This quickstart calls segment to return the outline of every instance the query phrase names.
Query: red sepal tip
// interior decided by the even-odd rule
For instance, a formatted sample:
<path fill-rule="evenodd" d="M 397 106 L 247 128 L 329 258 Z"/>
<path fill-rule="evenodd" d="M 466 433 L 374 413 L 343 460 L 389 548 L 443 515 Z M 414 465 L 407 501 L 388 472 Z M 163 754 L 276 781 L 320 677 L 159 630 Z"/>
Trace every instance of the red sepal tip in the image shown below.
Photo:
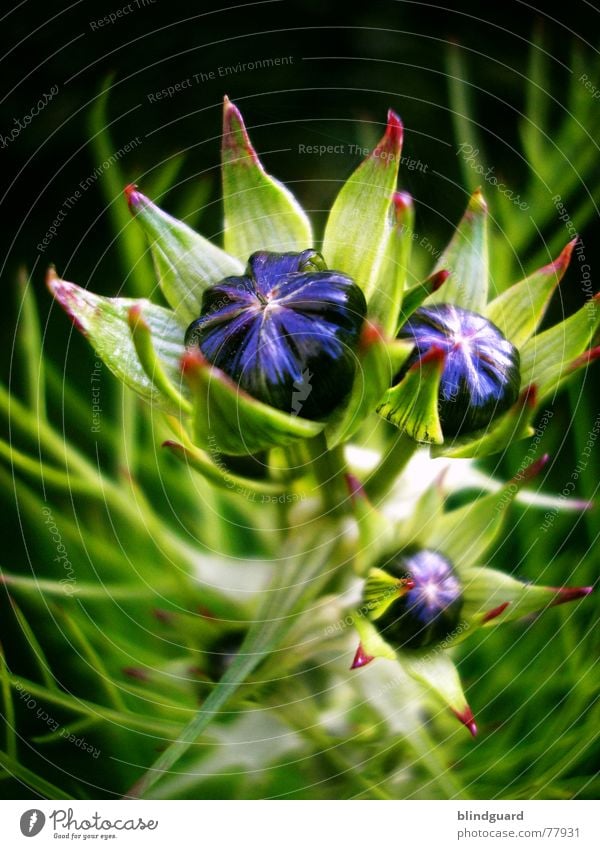
<path fill-rule="evenodd" d="M 551 588 L 556 590 L 558 596 L 551 602 L 551 606 L 557 606 L 561 604 L 566 603 L 583 598 L 592 593 L 594 589 L 592 586 L 585 586 L 581 587 L 573 587 Z"/>
<path fill-rule="evenodd" d="M 506 602 L 492 609 L 485 614 L 482 619 L 482 624 L 492 621 L 503 613 L 506 609 L 509 606 L 510 602 Z"/>
<path fill-rule="evenodd" d="M 369 663 L 374 660 L 374 657 L 369 655 L 365 652 L 361 643 L 359 644 L 354 657 L 353 662 L 350 668 L 352 670 L 363 667 Z"/>
<path fill-rule="evenodd" d="M 474 738 L 477 735 L 478 731 L 471 708 L 467 705 L 462 711 L 453 710 L 453 712 L 457 718 L 469 731 Z"/>

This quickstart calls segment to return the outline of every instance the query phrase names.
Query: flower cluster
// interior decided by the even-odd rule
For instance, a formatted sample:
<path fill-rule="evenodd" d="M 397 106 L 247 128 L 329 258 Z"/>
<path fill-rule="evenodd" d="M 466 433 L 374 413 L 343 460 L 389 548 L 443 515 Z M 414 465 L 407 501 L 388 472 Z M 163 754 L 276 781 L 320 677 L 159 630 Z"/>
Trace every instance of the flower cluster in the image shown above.
<path fill-rule="evenodd" d="M 125 189 L 129 207 L 147 237 L 166 308 L 142 299 L 100 297 L 50 272 L 48 286 L 112 372 L 136 393 L 166 413 L 179 439 L 166 445 L 216 485 L 229 487 L 232 476 L 221 456 L 253 454 L 318 439 L 330 452 L 353 439 L 365 422 L 379 415 L 395 426 L 411 445 L 428 444 L 433 456 L 478 457 L 500 451 L 531 433 L 536 410 L 575 370 L 586 365 L 599 319 L 596 299 L 553 328 L 538 330 L 553 293 L 568 265 L 575 242 L 569 243 L 555 260 L 499 294 L 490 292 L 486 204 L 477 190 L 451 240 L 426 281 L 408 287 L 413 200 L 397 187 L 403 132 L 399 118 L 390 110 L 384 136 L 338 192 L 321 238 L 316 239 L 307 216 L 289 190 L 265 171 L 249 139 L 240 112 L 225 98 L 222 144 L 222 166 L 225 222 L 223 247 L 216 245 L 157 207 L 133 185 Z M 500 531 L 501 519 L 518 486 L 451 512 L 438 505 L 442 518 L 426 533 L 389 522 L 370 507 L 360 482 L 352 481 L 353 501 L 362 538 L 356 568 L 365 579 L 364 604 L 355 622 L 362 641 L 353 666 L 362 666 L 379 656 L 397 660 L 445 701 L 473 732 L 474 722 L 448 649 L 480 628 L 585 595 L 590 587 L 560 590 L 525 584 L 482 565 L 481 559 Z M 279 486 L 275 462 L 264 479 L 233 476 L 241 491 L 256 489 L 275 497 Z M 429 516 L 431 504 L 416 504 L 415 517 Z M 301 491 L 301 479 L 290 484 Z"/>

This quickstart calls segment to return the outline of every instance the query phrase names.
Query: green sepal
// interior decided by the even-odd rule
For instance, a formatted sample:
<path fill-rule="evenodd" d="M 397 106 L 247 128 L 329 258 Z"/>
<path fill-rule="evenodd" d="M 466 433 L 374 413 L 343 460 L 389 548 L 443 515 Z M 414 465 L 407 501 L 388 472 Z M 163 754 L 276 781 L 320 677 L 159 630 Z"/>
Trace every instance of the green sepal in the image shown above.
<path fill-rule="evenodd" d="M 389 574 L 385 570 L 378 568 L 371 568 L 368 573 L 363 594 L 364 603 L 360 610 L 371 620 L 375 620 L 382 616 L 389 606 L 406 592 L 401 580 Z"/>
<path fill-rule="evenodd" d="M 397 655 L 393 648 L 383 639 L 371 621 L 359 610 L 353 616 L 353 623 L 359 636 L 360 642 L 365 653 L 373 658 L 381 657 L 390 660 L 398 660 Z"/>
<path fill-rule="evenodd" d="M 167 302 L 187 326 L 200 315 L 202 296 L 205 289 L 219 282 L 225 277 L 243 274 L 244 266 L 233 257 L 197 233 L 185 224 L 163 211 L 130 185 L 126 190 L 130 209 L 146 234 L 160 287 Z"/>
<path fill-rule="evenodd" d="M 225 249 L 245 264 L 251 254 L 259 250 L 276 252 L 301 251 L 313 247 L 313 237 L 310 223 L 306 215 L 290 191 L 281 183 L 266 173 L 250 141 L 241 114 L 226 96 L 224 102 L 222 148 L 222 172 L 225 227 Z"/>
<path fill-rule="evenodd" d="M 537 393 L 535 387 L 528 387 L 521 392 L 519 397 L 513 406 L 483 431 L 479 437 L 471 435 L 463 438 L 459 436 L 439 446 L 431 446 L 431 457 L 474 458 L 482 457 L 503 451 L 512 443 L 530 436 L 535 432 L 530 424 L 537 405 Z"/>
<path fill-rule="evenodd" d="M 147 373 L 136 350 L 129 325 L 131 309 L 141 310 L 150 333 L 152 347 L 163 378 L 175 387 L 181 387 L 180 361 L 184 351 L 184 339 L 185 327 L 174 313 L 147 301 L 124 298 L 108 298 L 96 295 L 74 284 L 59 279 L 53 270 L 49 270 L 47 282 L 50 291 L 71 318 L 77 328 L 87 337 L 100 359 L 104 362 L 114 375 L 144 399 L 167 412 L 180 414 L 181 405 L 175 402 L 172 393 L 164 393 L 159 386 Z"/>
<path fill-rule="evenodd" d="M 430 296 L 429 303 L 451 303 L 482 314 L 487 304 L 489 279 L 487 224 L 487 206 L 479 188 L 471 196 L 466 210 L 450 242 L 435 265 L 434 272 L 448 270 L 450 274 L 442 289 Z"/>
<path fill-rule="evenodd" d="M 572 592 L 574 598 L 582 597 L 592 590 L 588 587 L 578 588 L 562 588 L 540 586 L 520 581 L 502 572 L 485 567 L 464 569 L 461 573 L 464 596 L 462 615 L 467 627 L 452 639 L 453 643 L 459 642 L 468 637 L 475 629 L 493 626 L 515 620 L 571 599 L 568 594 Z"/>
<path fill-rule="evenodd" d="M 335 200 L 327 221 L 323 244 L 323 253 L 329 268 L 341 271 L 352 277 L 363 290 L 368 303 L 376 291 L 378 278 L 385 254 L 392 224 L 390 218 L 400 161 L 403 131 L 400 119 L 390 109 L 385 134 L 374 149 L 354 172 L 342 187 Z"/>
<path fill-rule="evenodd" d="M 569 264 L 577 239 L 573 239 L 565 247 L 555 261 L 537 270 L 520 282 L 512 286 L 488 304 L 484 312 L 485 317 L 492 321 L 513 344 L 519 348 L 529 340 L 541 322 L 555 290 L 562 278 Z"/>
<path fill-rule="evenodd" d="M 145 372 L 159 391 L 173 402 L 183 413 L 188 414 L 192 413 L 192 407 L 189 401 L 181 394 L 180 389 L 186 390 L 185 385 L 181 386 L 181 371 L 178 376 L 179 388 L 171 382 L 156 352 L 152 339 L 152 333 L 143 313 L 143 305 L 139 302 L 131 306 L 128 312 L 128 321 L 134 346 L 140 362 Z"/>
<path fill-rule="evenodd" d="M 368 315 L 379 324 L 384 332 L 391 336 L 395 335 L 398 329 L 400 312 L 403 302 L 403 295 L 406 285 L 413 239 L 414 209 L 411 196 L 405 192 L 394 192 L 390 209 L 391 222 L 380 268 L 377 277 L 377 281 L 368 303 Z"/>
<path fill-rule="evenodd" d="M 439 290 L 446 281 L 450 275 L 449 270 L 443 269 L 434 273 L 423 282 L 405 292 L 402 304 L 401 317 L 401 325 L 405 323 L 410 317 L 423 303 L 426 299 Z"/>
<path fill-rule="evenodd" d="M 403 668 L 409 675 L 434 693 L 437 698 L 454 712 L 460 720 L 467 724 L 471 724 L 473 720 L 472 714 L 468 705 L 456 666 L 450 655 L 445 650 L 443 644 L 434 650 L 414 651 L 401 653 L 400 661 Z M 472 733 L 477 733 L 473 724 Z"/>
<path fill-rule="evenodd" d="M 521 372 L 523 385 L 536 384 L 540 401 L 553 394 L 558 388 L 572 373 L 573 362 L 578 360 L 588 347 L 600 323 L 600 295 L 596 295 L 580 309 L 566 320 L 531 338 L 521 349 Z"/>
<path fill-rule="evenodd" d="M 325 430 L 328 447 L 332 448 L 350 439 L 361 425 L 366 417 L 371 414 L 391 383 L 393 376 L 399 368 L 400 351 L 395 345 L 391 351 L 387 340 L 383 338 L 378 327 L 367 320 L 362 330 L 358 349 L 355 375 L 350 395 L 331 416 Z M 407 350 L 405 357 L 411 352 Z"/>
<path fill-rule="evenodd" d="M 223 372 L 210 364 L 194 352 L 188 352 L 183 359 L 184 372 L 191 386 L 194 406 L 194 440 L 197 445 L 212 454 L 244 455 L 251 454 L 276 445 L 286 445 L 301 439 L 310 439 L 322 431 L 325 424 L 298 417 L 291 416 L 256 400 L 246 393 Z"/>
<path fill-rule="evenodd" d="M 443 435 L 438 410 L 438 399 L 440 382 L 445 362 L 444 351 L 433 346 L 429 351 L 409 368 L 406 374 L 398 384 L 387 391 L 377 409 L 378 413 L 418 442 L 443 443 Z"/>

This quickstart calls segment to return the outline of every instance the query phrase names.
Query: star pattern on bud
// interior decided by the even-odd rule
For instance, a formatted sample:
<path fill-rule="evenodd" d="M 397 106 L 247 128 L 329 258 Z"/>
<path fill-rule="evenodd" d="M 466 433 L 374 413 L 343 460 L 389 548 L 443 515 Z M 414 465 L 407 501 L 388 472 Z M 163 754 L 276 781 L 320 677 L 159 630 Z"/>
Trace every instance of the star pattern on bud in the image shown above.
<path fill-rule="evenodd" d="M 519 352 L 494 324 L 479 314 L 452 304 L 438 304 L 418 308 L 398 333 L 399 338 L 414 343 L 414 349 L 397 378 L 401 380 L 408 369 L 435 348 L 444 354 L 444 363 L 439 385 L 438 404 L 439 415 L 444 434 L 451 436 L 473 432 L 486 427 L 498 416 L 510 408 L 518 398 L 520 383 Z"/>
<path fill-rule="evenodd" d="M 355 371 L 356 351 L 366 311 L 364 294 L 353 280 L 342 273 L 327 270 L 322 257 L 312 249 L 299 253 L 278 253 L 258 252 L 250 256 L 245 276 L 227 278 L 204 292 L 201 315 L 187 329 L 185 341 L 187 347 L 197 347 L 207 360 L 224 372 L 253 397 L 278 409 L 307 418 L 318 419 L 328 416 L 350 392 Z"/>

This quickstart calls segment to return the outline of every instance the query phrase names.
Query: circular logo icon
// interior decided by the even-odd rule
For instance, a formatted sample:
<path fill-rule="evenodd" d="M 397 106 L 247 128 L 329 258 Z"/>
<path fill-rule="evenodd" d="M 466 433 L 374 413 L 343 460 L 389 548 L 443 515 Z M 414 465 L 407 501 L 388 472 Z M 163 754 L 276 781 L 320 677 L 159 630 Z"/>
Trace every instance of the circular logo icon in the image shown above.
<path fill-rule="evenodd" d="M 40 809 L 30 809 L 23 813 L 20 820 L 20 828 L 23 835 L 29 837 L 35 836 L 41 832 L 45 824 L 45 815 Z"/>

